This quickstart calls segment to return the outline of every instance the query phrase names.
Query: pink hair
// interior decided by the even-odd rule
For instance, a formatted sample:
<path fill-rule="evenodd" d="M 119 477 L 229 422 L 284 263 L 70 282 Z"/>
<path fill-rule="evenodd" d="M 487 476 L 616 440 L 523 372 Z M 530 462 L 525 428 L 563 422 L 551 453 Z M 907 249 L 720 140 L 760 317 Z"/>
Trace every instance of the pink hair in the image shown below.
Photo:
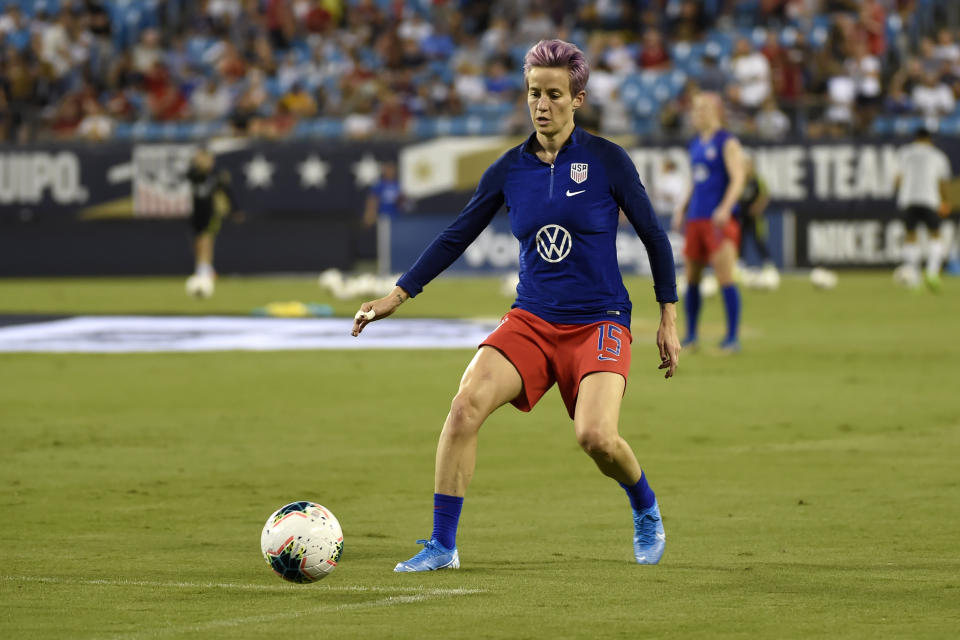
<path fill-rule="evenodd" d="M 576 45 L 557 39 L 552 40 L 542 40 L 528 50 L 525 56 L 523 71 L 525 83 L 531 67 L 542 67 L 567 68 L 570 82 L 571 95 L 575 96 L 585 89 L 589 75 L 589 68 L 583 53 Z"/>

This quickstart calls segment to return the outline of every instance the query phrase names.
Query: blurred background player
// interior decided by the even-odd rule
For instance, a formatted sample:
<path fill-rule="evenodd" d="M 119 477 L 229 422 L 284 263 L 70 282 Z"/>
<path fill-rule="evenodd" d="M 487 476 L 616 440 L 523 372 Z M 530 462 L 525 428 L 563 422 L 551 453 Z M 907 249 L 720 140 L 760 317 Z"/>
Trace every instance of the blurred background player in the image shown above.
<path fill-rule="evenodd" d="M 741 228 L 735 216 L 735 207 L 742 192 L 745 179 L 745 168 L 742 148 L 737 138 L 721 127 L 723 104 L 718 94 L 710 92 L 696 94 L 692 106 L 692 124 L 698 135 L 689 143 L 692 185 L 686 201 L 675 213 L 672 226 L 678 232 L 685 226 L 685 246 L 687 290 L 684 299 L 687 322 L 687 333 L 683 346 L 696 347 L 698 340 L 698 322 L 701 303 L 700 283 L 706 266 L 712 265 L 722 293 L 726 314 L 727 332 L 719 347 L 724 352 L 736 352 L 740 348 L 738 332 L 742 300 L 734 279 Z"/>
<path fill-rule="evenodd" d="M 657 338 L 661 365 L 669 379 L 676 370 L 680 348 L 675 325 L 676 284 L 671 246 L 655 214 L 632 161 L 621 147 L 576 127 L 573 113 L 583 104 L 589 71 L 583 53 L 569 42 L 541 41 L 526 52 L 524 68 L 528 108 L 535 131 L 525 142 L 507 151 L 485 172 L 473 196 L 456 220 L 430 244 L 414 265 L 399 279 L 393 293 L 362 305 L 351 332 L 357 337 L 368 323 L 391 315 L 407 298 L 415 296 L 464 252 L 506 202 L 513 230 L 520 242 L 520 282 L 513 307 L 479 348 L 464 374 L 440 436 L 436 455 L 433 533 L 420 552 L 395 567 L 398 572 L 459 568 L 456 532 L 464 497 L 475 468 L 480 426 L 495 410 L 509 402 L 526 412 L 556 383 L 573 423 L 577 441 L 603 474 L 621 483 L 633 510 L 635 562 L 657 565 L 664 551 L 665 535 L 656 498 L 632 449 L 619 433 L 619 413 L 630 365 L 630 300 L 617 263 L 616 240 L 619 210 L 623 210 L 647 249 L 661 315 Z"/>
<path fill-rule="evenodd" d="M 193 249 L 195 260 L 195 272 L 188 280 L 186 287 L 189 294 L 207 298 L 213 293 L 215 272 L 213 266 L 215 237 L 219 230 L 222 219 L 230 210 L 233 204 L 230 189 L 230 174 L 225 170 L 216 171 L 215 158 L 211 150 L 201 147 L 195 152 L 186 176 L 191 186 L 192 198 L 191 226 L 194 233 Z"/>
<path fill-rule="evenodd" d="M 951 177 L 950 161 L 943 152 L 934 146 L 930 133 L 925 129 L 918 129 L 914 141 L 901 148 L 898 154 L 898 173 L 895 184 L 898 190 L 897 204 L 904 218 L 906 233 L 902 254 L 904 263 L 900 269 L 904 283 L 913 288 L 918 287 L 920 283 L 921 248 L 917 236 L 917 227 L 922 224 L 927 228 L 927 259 L 923 279 L 932 291 L 937 292 L 941 289 L 939 274 L 946 250 L 939 234 L 941 218 L 949 216 L 951 207 L 946 195 L 947 183 Z"/>
<path fill-rule="evenodd" d="M 403 198 L 397 175 L 397 168 L 394 162 L 386 162 L 382 165 L 380 176 L 376 183 L 371 186 L 366 202 L 364 217 L 364 226 L 368 228 L 376 225 L 377 233 L 377 249 L 378 271 L 382 276 L 390 273 L 391 258 L 390 253 L 391 221 L 400 214 L 401 209 L 404 205 Z"/>
<path fill-rule="evenodd" d="M 745 254 L 744 250 L 748 245 L 748 241 L 752 243 L 757 252 L 762 270 L 759 275 L 765 279 L 779 279 L 777 271 L 771 260 L 766 237 L 766 227 L 764 215 L 770 199 L 766 183 L 756 170 L 753 158 L 744 153 L 745 171 L 745 181 L 737 206 L 741 228 L 741 235 L 739 247 L 739 254 L 742 259 Z"/>

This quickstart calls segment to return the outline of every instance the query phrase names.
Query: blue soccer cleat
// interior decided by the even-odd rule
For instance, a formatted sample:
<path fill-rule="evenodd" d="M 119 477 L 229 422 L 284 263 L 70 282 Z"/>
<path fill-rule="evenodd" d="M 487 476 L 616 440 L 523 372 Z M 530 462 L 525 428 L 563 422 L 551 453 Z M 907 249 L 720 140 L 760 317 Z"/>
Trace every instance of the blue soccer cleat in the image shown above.
<path fill-rule="evenodd" d="M 458 569 L 460 565 L 458 552 L 456 548 L 448 549 L 443 546 L 436 540 L 418 540 L 417 544 L 423 544 L 424 548 L 410 560 L 398 563 L 395 568 L 394 572 L 412 572 L 429 571 L 445 569 Z"/>
<path fill-rule="evenodd" d="M 735 338 L 726 338 L 718 345 L 719 353 L 726 355 L 732 355 L 740 352 L 741 348 L 739 340 Z"/>
<path fill-rule="evenodd" d="M 681 348 L 686 351 L 693 352 L 697 351 L 699 348 L 699 343 L 697 337 L 691 337 L 687 336 L 681 343 Z"/>
<path fill-rule="evenodd" d="M 665 534 L 658 504 L 655 502 L 650 508 L 633 512 L 635 531 L 633 542 L 636 562 L 640 564 L 657 564 L 663 555 L 665 547 Z"/>

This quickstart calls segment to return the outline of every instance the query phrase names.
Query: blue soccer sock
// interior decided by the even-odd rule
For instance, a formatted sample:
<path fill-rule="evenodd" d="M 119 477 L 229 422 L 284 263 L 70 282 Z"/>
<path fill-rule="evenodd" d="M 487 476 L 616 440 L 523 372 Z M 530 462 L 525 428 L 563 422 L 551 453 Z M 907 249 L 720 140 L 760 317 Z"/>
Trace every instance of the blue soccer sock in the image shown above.
<path fill-rule="evenodd" d="M 457 527 L 464 499 L 460 497 L 434 493 L 434 525 L 433 532 L 431 537 L 448 549 L 453 549 L 455 545 Z"/>
<path fill-rule="evenodd" d="M 693 341 L 697 339 L 697 328 L 701 302 L 700 287 L 698 283 L 689 283 L 684 299 L 687 324 L 687 333 L 686 340 Z"/>
<path fill-rule="evenodd" d="M 650 508 L 655 504 L 655 495 L 651 488 L 649 487 L 646 474 L 642 472 L 641 478 L 635 484 L 631 486 L 619 483 L 622 488 L 626 491 L 633 509 L 638 511 Z"/>
<path fill-rule="evenodd" d="M 741 300 L 737 286 L 733 284 L 723 286 L 722 293 L 725 306 L 727 322 L 727 341 L 737 341 L 741 306 Z"/>

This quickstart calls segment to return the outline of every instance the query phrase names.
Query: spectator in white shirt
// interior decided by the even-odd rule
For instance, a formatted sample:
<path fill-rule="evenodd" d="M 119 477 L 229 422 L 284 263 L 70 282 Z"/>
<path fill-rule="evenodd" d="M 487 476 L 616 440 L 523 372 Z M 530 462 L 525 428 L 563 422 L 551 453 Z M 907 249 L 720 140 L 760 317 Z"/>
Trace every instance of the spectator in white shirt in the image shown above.
<path fill-rule="evenodd" d="M 911 94 L 911 98 L 915 108 L 926 118 L 935 118 L 949 114 L 954 111 L 956 104 L 954 96 L 950 88 L 938 79 L 936 74 L 927 72 L 924 76 L 923 84 L 915 86 Z"/>
<path fill-rule="evenodd" d="M 936 44 L 933 49 L 933 57 L 948 65 L 952 68 L 960 63 L 960 46 L 955 40 L 953 35 L 949 29 L 943 28 L 937 33 L 937 39 Z"/>
<path fill-rule="evenodd" d="M 854 109 L 856 101 L 856 84 L 853 78 L 842 70 L 831 76 L 827 82 L 828 107 L 825 114 L 825 118 L 830 127 L 832 135 L 841 136 L 849 133 L 854 121 Z"/>
<path fill-rule="evenodd" d="M 730 97 L 736 106 L 744 110 L 749 114 L 755 114 L 766 99 L 771 93 L 771 72 L 769 62 L 761 52 L 755 51 L 749 41 L 741 38 L 735 45 L 734 56 L 731 62 L 731 68 L 733 84 L 729 89 Z"/>
<path fill-rule="evenodd" d="M 133 49 L 133 63 L 136 70 L 142 74 L 148 73 L 158 61 L 162 61 L 163 51 L 160 45 L 160 33 L 155 29 L 147 29 L 142 32 L 139 43 Z"/>
<path fill-rule="evenodd" d="M 190 101 L 191 112 L 196 119 L 204 121 L 216 120 L 227 117 L 231 109 L 232 103 L 230 92 L 217 81 L 216 77 L 209 77 L 202 87 L 196 89 L 191 96 Z"/>
<path fill-rule="evenodd" d="M 90 110 L 80 123 L 76 132 L 77 136 L 88 140 L 99 141 L 106 140 L 112 135 L 113 127 L 113 119 L 105 113 L 102 107 L 97 102 L 91 102 L 88 108 Z"/>
<path fill-rule="evenodd" d="M 869 126 L 880 107 L 883 99 L 881 88 L 880 71 L 880 61 L 869 52 L 867 41 L 863 39 L 858 39 L 853 46 L 853 54 L 846 62 L 847 71 L 855 84 L 857 112 L 856 117 L 856 123 L 860 131 L 868 130 Z"/>

